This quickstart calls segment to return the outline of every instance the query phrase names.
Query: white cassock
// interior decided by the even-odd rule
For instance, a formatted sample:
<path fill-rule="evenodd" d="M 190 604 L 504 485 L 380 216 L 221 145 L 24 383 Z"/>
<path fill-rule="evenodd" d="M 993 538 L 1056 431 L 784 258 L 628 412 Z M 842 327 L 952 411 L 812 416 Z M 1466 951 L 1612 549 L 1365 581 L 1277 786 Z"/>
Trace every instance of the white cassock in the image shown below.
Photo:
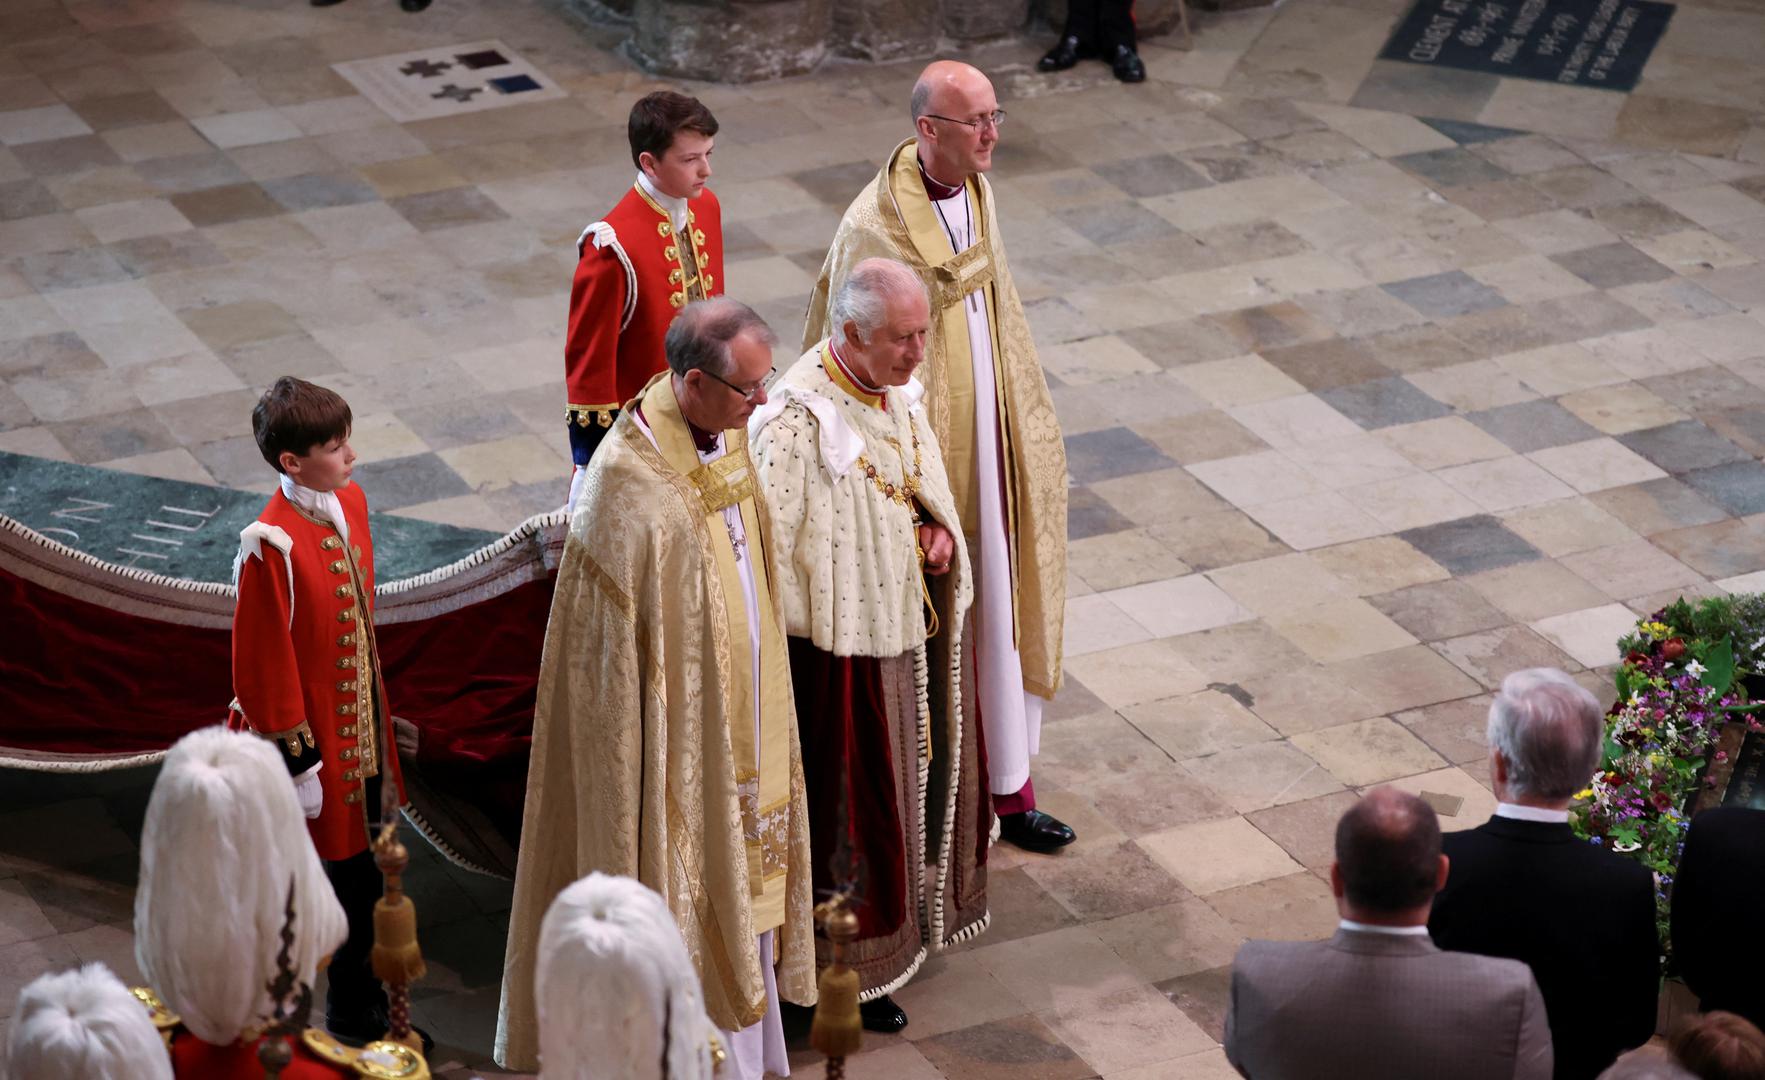
<path fill-rule="evenodd" d="M 996 795 L 1016 794 L 1030 779 L 1029 759 L 1038 752 L 1043 699 L 1024 690 L 1021 658 L 1015 640 L 1008 526 L 1004 495 L 997 383 L 985 292 L 976 289 L 964 301 L 970 346 L 975 406 L 974 454 L 979 515 L 978 529 L 968 540 L 975 571 L 976 599 L 970 617 L 975 624 L 978 693 L 989 771 L 989 790 Z M 933 201 L 934 208 L 952 244 L 953 254 L 966 250 L 975 241 L 975 212 L 966 187 L 947 199 Z"/>
<path fill-rule="evenodd" d="M 767 998 L 767 1011 L 759 1021 L 739 1031 L 722 1033 L 735 1080 L 761 1080 L 767 1071 L 786 1078 L 790 1073 L 774 969 L 774 930 L 758 935 L 758 949 Z M 742 586 L 752 652 L 754 699 L 753 704 L 756 756 L 760 745 L 761 698 L 760 619 L 754 583 L 754 573 L 738 503 L 722 510 Z M 697 451 L 701 464 L 721 458 L 725 453 L 724 434 L 718 432 L 716 446 L 710 451 Z M 653 446 L 656 439 L 639 411 L 631 417 Z"/>

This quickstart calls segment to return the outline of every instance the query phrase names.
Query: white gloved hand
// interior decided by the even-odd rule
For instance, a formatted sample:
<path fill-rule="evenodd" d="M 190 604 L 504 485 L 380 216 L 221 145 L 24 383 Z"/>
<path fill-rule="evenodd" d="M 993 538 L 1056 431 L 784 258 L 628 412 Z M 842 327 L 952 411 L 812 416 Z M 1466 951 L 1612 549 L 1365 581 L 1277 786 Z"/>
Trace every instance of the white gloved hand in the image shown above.
<path fill-rule="evenodd" d="M 324 797 L 318 775 L 324 764 L 320 762 L 305 772 L 294 778 L 295 791 L 299 805 L 306 818 L 315 819 L 320 816 Z"/>

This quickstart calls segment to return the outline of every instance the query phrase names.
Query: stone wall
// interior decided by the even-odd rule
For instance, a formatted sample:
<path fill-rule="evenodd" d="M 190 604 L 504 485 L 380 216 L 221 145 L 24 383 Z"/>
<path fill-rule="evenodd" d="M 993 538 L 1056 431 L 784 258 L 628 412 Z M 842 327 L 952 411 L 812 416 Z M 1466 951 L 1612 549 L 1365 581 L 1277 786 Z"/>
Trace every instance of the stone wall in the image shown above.
<path fill-rule="evenodd" d="M 611 10 L 629 14 L 635 27 L 630 49 L 638 61 L 659 74 L 724 82 L 747 82 L 805 73 L 830 54 L 879 61 L 932 57 L 944 48 L 1026 32 L 1045 37 L 1063 22 L 1067 0 L 597 0 Z M 1136 0 L 1136 18 L 1142 34 L 1162 33 L 1176 24 L 1176 0 Z"/>

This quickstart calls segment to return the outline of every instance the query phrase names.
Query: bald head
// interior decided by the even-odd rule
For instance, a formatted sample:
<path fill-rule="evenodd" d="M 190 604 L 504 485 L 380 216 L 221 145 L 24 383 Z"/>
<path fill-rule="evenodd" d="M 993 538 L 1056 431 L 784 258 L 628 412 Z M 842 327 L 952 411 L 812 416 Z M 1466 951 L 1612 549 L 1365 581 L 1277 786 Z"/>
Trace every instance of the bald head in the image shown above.
<path fill-rule="evenodd" d="M 998 111 L 997 97 L 991 82 L 979 69 L 960 61 L 940 60 L 926 66 L 911 91 L 910 107 L 919 143 L 920 160 L 934 179 L 953 186 L 962 184 L 972 175 L 990 170 L 993 150 L 999 139 L 999 129 L 992 119 Z"/>
<path fill-rule="evenodd" d="M 1427 905 L 1441 883 L 1441 832 L 1435 811 L 1418 796 L 1389 787 L 1374 788 L 1339 819 L 1335 839 L 1337 869 L 1347 902 L 1356 909 L 1388 916 Z"/>

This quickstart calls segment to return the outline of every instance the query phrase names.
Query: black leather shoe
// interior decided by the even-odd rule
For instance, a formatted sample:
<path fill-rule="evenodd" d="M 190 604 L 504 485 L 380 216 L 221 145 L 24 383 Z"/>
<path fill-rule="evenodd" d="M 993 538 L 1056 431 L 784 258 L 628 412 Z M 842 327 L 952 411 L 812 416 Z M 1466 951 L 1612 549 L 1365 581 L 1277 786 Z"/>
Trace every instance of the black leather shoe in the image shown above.
<path fill-rule="evenodd" d="M 309 0 L 310 5 L 314 7 L 329 7 L 343 2 L 343 0 Z"/>
<path fill-rule="evenodd" d="M 859 1004 L 859 1009 L 863 1028 L 868 1031 L 891 1034 L 899 1032 L 908 1025 L 908 1017 L 889 995 L 884 995 L 871 1001 Z"/>
<path fill-rule="evenodd" d="M 1038 61 L 1037 68 L 1043 72 L 1057 72 L 1072 68 L 1083 58 L 1086 50 L 1082 49 L 1078 38 L 1074 36 L 1065 36 Z"/>
<path fill-rule="evenodd" d="M 1115 77 L 1125 83 L 1142 83 L 1146 77 L 1145 67 L 1141 59 L 1134 50 L 1125 45 L 1117 45 L 1111 63 Z"/>
<path fill-rule="evenodd" d="M 1075 842 L 1076 835 L 1068 825 L 1041 811 L 1033 809 L 1022 813 L 1000 815 L 1001 838 L 1031 852 L 1048 853 Z"/>

